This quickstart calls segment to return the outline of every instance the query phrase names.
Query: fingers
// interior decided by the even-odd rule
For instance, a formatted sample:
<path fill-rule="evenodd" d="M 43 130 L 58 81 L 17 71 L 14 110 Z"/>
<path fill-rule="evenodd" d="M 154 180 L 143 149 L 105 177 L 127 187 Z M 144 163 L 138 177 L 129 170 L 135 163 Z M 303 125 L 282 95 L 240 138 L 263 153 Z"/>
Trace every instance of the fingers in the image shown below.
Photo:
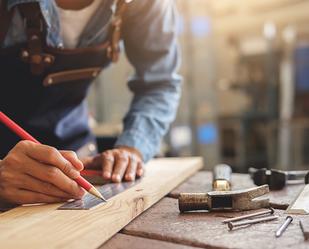
<path fill-rule="evenodd" d="M 125 172 L 129 163 L 129 158 L 127 153 L 115 153 L 115 161 L 114 170 L 112 176 L 112 181 L 115 182 L 121 182 L 123 178 Z"/>
<path fill-rule="evenodd" d="M 101 165 L 102 169 L 102 175 L 104 180 L 110 180 L 114 182 L 121 182 L 123 179 L 127 181 L 134 181 L 136 177 L 141 177 L 144 171 L 143 168 L 143 162 L 139 152 L 136 149 L 127 147 L 117 147 L 116 149 L 108 150 L 97 156 L 91 159 L 87 158 L 83 159 L 83 163 L 87 163 L 86 169 L 89 165 L 92 168 L 97 168 L 98 165 Z"/>
<path fill-rule="evenodd" d="M 63 151 L 59 151 L 63 157 L 71 163 L 78 171 L 82 171 L 84 168 L 83 162 L 78 158 L 76 153 L 72 151 L 67 151 L 61 150 Z"/>
<path fill-rule="evenodd" d="M 63 154 L 51 147 L 27 141 L 22 141 L 17 144 L 0 163 L 0 199 L 8 200 L 14 203 L 18 203 L 57 202 L 74 198 L 79 200 L 86 192 L 72 179 L 75 175 L 80 176 L 77 168 L 81 170 L 82 166 L 74 153 L 66 151 L 62 152 Z"/>
<path fill-rule="evenodd" d="M 143 176 L 144 172 L 144 166 L 143 162 L 139 162 L 137 168 L 136 175 L 139 177 Z"/>
<path fill-rule="evenodd" d="M 129 164 L 126 170 L 125 176 L 125 180 L 128 181 L 134 181 L 137 173 L 138 164 L 139 164 L 136 159 L 135 156 L 132 156 L 131 155 Z"/>
<path fill-rule="evenodd" d="M 31 191 L 18 189 L 12 189 L 11 192 L 14 193 L 14 197 L 11 201 L 9 196 L 8 200 L 10 201 L 17 204 L 24 204 L 43 203 L 52 203 L 63 202 L 68 200 L 68 198 L 63 198 L 55 197 L 48 195 Z"/>
<path fill-rule="evenodd" d="M 18 144 L 18 146 L 16 149 L 22 150 L 26 155 L 35 160 L 50 165 L 52 165 L 58 168 L 65 174 L 71 178 L 74 179 L 79 177 L 80 175 L 78 171 L 72 165 L 68 160 L 64 158 L 58 150 L 50 146 L 39 144 L 34 143 L 30 141 L 23 141 Z M 71 155 L 71 160 L 74 156 Z"/>
<path fill-rule="evenodd" d="M 102 154 L 102 165 L 103 175 L 103 179 L 108 180 L 110 180 L 111 179 L 114 165 L 114 160 L 115 162 L 114 156 L 112 152 L 113 151 L 107 151 Z"/>
<path fill-rule="evenodd" d="M 84 169 L 94 168 L 93 167 L 94 158 L 92 157 L 84 157 L 86 158 L 82 158 L 81 161 L 83 163 Z"/>
<path fill-rule="evenodd" d="M 72 197 L 71 195 L 61 190 L 50 183 L 41 181 L 37 179 L 27 175 L 22 176 L 24 177 L 16 177 L 12 183 L 12 186 L 16 187 L 16 188 L 30 191 L 40 193 L 51 196 L 63 199 L 71 199 Z M 80 196 L 73 196 L 76 198 L 80 198 Z"/>
<path fill-rule="evenodd" d="M 76 182 L 63 173 L 59 168 L 44 164 L 38 162 L 28 158 L 29 159 L 24 159 L 24 172 L 29 175 L 41 181 L 46 182 L 52 184 L 59 189 L 69 194 L 73 197 L 80 197 L 84 195 L 84 190 L 79 187 Z"/>

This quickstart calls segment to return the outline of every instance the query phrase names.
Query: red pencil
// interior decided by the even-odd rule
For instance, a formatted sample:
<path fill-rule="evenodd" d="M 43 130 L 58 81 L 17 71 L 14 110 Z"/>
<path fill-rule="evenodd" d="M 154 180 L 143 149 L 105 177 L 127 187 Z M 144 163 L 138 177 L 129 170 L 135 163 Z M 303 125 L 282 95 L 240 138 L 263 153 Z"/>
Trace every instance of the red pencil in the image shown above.
<path fill-rule="evenodd" d="M 7 116 L 2 112 L 0 110 L 0 121 L 16 134 L 22 139 L 31 141 L 40 144 L 40 142 L 38 141 L 22 128 Z M 107 201 L 106 200 L 98 190 L 91 184 L 85 179 L 81 176 L 79 178 L 73 179 L 76 183 L 87 191 L 91 194 L 105 201 Z"/>

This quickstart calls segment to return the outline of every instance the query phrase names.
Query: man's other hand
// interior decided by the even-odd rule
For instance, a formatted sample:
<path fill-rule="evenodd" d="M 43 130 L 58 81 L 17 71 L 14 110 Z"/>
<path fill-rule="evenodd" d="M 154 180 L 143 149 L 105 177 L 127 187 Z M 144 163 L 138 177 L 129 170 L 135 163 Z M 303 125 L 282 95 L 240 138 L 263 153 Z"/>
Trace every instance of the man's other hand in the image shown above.
<path fill-rule="evenodd" d="M 93 158 L 88 158 L 83 160 L 86 169 L 97 169 L 102 168 L 102 176 L 104 180 L 110 181 L 118 183 L 122 181 L 134 181 L 136 177 L 141 177 L 144 172 L 144 166 L 143 162 L 142 157 L 139 151 L 131 147 L 120 146 L 114 149 L 108 150 L 100 154 Z"/>

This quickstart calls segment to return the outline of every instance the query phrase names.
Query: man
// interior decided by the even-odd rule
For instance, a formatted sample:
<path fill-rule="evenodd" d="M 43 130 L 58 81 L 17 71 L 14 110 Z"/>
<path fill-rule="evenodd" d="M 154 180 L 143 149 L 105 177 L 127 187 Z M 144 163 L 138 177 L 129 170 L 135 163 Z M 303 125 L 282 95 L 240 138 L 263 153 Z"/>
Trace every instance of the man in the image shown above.
<path fill-rule="evenodd" d="M 176 73 L 179 60 L 175 30 L 176 15 L 173 0 L 11 0 L 0 0 L 0 80 L 0 109 L 14 120 L 44 145 L 40 145 L 27 141 L 22 141 L 0 123 L 0 191 L 0 200 L 11 203 L 47 203 L 82 197 L 84 192 L 72 179 L 76 178 L 84 167 L 102 167 L 104 179 L 119 182 L 123 180 L 132 181 L 143 174 L 143 164 L 153 157 L 157 151 L 161 140 L 175 116 L 180 94 L 180 78 Z M 135 74 L 129 81 L 128 85 L 134 96 L 128 112 L 124 120 L 124 129 L 113 149 L 97 154 L 94 144 L 94 137 L 88 128 L 88 114 L 85 99 L 90 83 L 97 74 L 112 61 L 116 61 L 118 56 L 118 40 L 122 38 L 127 57 L 135 69 Z"/>

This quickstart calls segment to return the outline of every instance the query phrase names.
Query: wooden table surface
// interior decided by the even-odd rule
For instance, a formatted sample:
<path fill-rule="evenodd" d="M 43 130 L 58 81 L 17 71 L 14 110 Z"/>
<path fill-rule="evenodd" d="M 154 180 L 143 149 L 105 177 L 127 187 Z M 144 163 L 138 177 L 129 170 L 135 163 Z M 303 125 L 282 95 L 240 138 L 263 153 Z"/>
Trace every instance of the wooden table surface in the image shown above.
<path fill-rule="evenodd" d="M 182 249 L 203 248 L 211 248 L 215 249 L 224 248 L 235 248 L 252 249 L 261 248 L 265 249 L 278 248 L 282 249 L 289 248 L 293 248 L 302 249 L 309 248 L 309 243 L 304 240 L 298 221 L 301 218 L 309 221 L 309 218 L 302 216 L 294 216 L 294 220 L 281 238 L 275 238 L 274 234 L 276 230 L 283 222 L 286 216 L 283 212 L 303 187 L 303 185 L 296 185 L 290 186 L 280 191 L 274 191 L 270 193 L 271 206 L 276 209 L 276 214 L 281 217 L 275 221 L 257 224 L 231 231 L 221 221 L 228 217 L 232 217 L 251 212 L 215 212 L 211 213 L 203 212 L 180 214 L 178 210 L 177 196 L 181 192 L 206 192 L 211 190 L 211 173 L 203 171 L 196 174 L 178 187 L 150 209 L 138 217 L 112 238 L 99 248 L 102 249 L 116 249 L 133 248 L 140 249 L 144 248 L 157 249 L 164 248 L 171 249 L 178 248 Z M 233 189 L 238 189 L 252 187 L 254 186 L 248 175 L 244 174 L 234 174 L 232 178 Z"/>

